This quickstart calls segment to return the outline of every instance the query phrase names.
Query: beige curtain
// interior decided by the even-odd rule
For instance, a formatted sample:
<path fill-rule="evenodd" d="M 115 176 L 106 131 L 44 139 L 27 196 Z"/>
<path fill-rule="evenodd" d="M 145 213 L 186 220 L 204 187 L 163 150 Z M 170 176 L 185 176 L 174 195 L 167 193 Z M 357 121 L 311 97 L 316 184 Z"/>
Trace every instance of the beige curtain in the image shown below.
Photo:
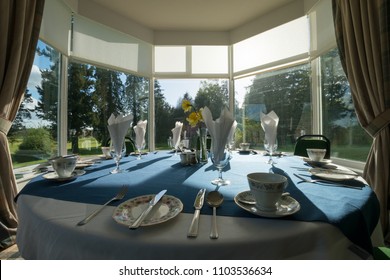
<path fill-rule="evenodd" d="M 7 139 L 7 134 L 17 113 L 21 101 L 26 88 L 32 65 L 39 34 L 43 11 L 44 4 L 44 0 L 1 0 L 0 3 L 0 173 L 0 248 L 5 248 L 11 245 L 15 242 L 15 238 L 17 225 L 17 218 L 14 200 L 17 192 L 15 176 L 14 176 L 11 156 Z"/>
<path fill-rule="evenodd" d="M 381 224 L 386 239 L 390 241 L 389 227 L 390 161 L 390 33 L 390 0 L 333 0 L 333 12 L 337 42 L 343 66 L 350 84 L 354 104 L 359 121 L 362 126 L 373 138 L 373 143 L 367 159 L 364 176 L 376 193 L 381 205 Z"/>

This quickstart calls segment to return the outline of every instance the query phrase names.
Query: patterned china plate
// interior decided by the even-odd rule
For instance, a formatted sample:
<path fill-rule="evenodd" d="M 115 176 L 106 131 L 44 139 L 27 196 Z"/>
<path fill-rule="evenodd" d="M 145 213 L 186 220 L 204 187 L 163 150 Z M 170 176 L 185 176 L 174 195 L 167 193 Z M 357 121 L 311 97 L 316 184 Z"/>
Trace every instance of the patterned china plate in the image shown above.
<path fill-rule="evenodd" d="M 55 172 L 50 172 L 43 175 L 42 177 L 48 180 L 60 182 L 66 181 L 70 181 L 75 179 L 79 176 L 83 175 L 87 172 L 83 170 L 75 170 L 70 177 L 59 177 L 57 173 Z"/>
<path fill-rule="evenodd" d="M 283 195 L 279 201 L 279 204 L 276 211 L 264 211 L 260 210 L 254 205 L 241 202 L 238 198 L 241 194 L 242 193 L 240 193 L 235 196 L 234 200 L 237 205 L 241 208 L 255 215 L 262 216 L 260 217 L 274 218 L 278 218 L 294 214 L 300 210 L 300 206 L 299 202 L 295 200 L 295 199 L 288 195 Z"/>
<path fill-rule="evenodd" d="M 254 197 L 251 192 L 252 191 L 244 191 L 237 194 L 236 197 L 238 201 L 247 204 L 255 204 L 256 202 Z"/>
<path fill-rule="evenodd" d="M 169 195 L 164 195 L 158 203 L 154 206 L 152 210 L 149 214 L 144 220 L 141 224 L 141 226 L 149 226 L 165 222 L 177 216 L 183 209 L 183 205 L 180 199 Z M 147 207 L 150 200 L 154 198 L 153 194 L 136 197 L 131 199 L 130 199 L 120 204 L 114 211 L 113 215 L 113 219 L 118 223 L 123 225 L 128 226 L 132 225 L 139 216 Z"/>

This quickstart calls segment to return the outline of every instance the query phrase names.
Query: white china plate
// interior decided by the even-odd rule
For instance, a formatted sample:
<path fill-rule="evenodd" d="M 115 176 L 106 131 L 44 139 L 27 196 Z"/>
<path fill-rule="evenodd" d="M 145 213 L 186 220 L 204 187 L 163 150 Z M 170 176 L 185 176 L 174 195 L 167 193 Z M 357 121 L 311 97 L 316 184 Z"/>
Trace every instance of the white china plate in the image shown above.
<path fill-rule="evenodd" d="M 70 177 L 59 177 L 57 173 L 55 172 L 50 172 L 43 175 L 43 179 L 44 178 L 48 180 L 61 182 L 64 181 L 68 181 L 76 179 L 77 177 L 85 174 L 87 172 L 83 170 L 75 170 Z"/>
<path fill-rule="evenodd" d="M 333 161 L 330 159 L 324 159 L 320 161 L 313 161 L 309 158 L 304 157 L 303 160 L 304 161 L 310 165 L 317 166 L 322 166 L 330 163 Z"/>
<path fill-rule="evenodd" d="M 276 211 L 264 211 L 260 210 L 254 205 L 241 202 L 238 200 L 238 196 L 242 193 L 239 193 L 239 194 L 235 196 L 234 200 L 237 205 L 241 208 L 255 215 L 262 216 L 260 217 L 274 218 L 278 218 L 294 214 L 295 213 L 300 210 L 300 203 L 290 196 L 286 195 L 287 196 L 282 196 L 278 203 L 279 204 Z"/>
<path fill-rule="evenodd" d="M 140 154 L 137 152 L 131 152 L 130 155 L 133 156 L 137 156 Z M 141 155 L 146 155 L 149 153 L 145 152 L 141 152 Z"/>
<path fill-rule="evenodd" d="M 308 170 L 311 174 L 323 179 L 336 181 L 349 180 L 356 178 L 358 174 L 354 172 L 349 170 L 339 169 L 332 169 L 316 168 L 312 168 Z"/>
<path fill-rule="evenodd" d="M 182 211 L 183 207 L 181 200 L 175 197 L 168 195 L 164 195 L 158 203 L 154 206 L 152 210 L 144 220 L 141 224 L 141 226 L 149 226 L 162 223 L 167 221 L 175 217 Z M 139 216 L 148 206 L 149 201 L 154 198 L 155 195 L 150 194 L 137 197 L 130 199 L 120 204 L 114 211 L 113 215 L 113 219 L 118 223 L 123 225 L 128 226 L 132 225 Z"/>

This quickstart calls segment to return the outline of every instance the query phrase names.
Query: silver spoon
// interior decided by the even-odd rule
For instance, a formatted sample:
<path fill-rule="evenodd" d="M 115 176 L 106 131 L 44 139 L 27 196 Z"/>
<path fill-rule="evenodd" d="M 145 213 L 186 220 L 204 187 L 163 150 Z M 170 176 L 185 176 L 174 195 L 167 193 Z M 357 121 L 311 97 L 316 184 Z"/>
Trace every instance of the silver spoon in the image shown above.
<path fill-rule="evenodd" d="M 209 206 L 213 207 L 213 211 L 212 226 L 210 234 L 210 238 L 212 239 L 216 239 L 219 237 L 218 235 L 216 217 L 216 208 L 220 206 L 222 204 L 223 200 L 223 195 L 217 191 L 212 191 L 207 194 L 206 200 Z"/>

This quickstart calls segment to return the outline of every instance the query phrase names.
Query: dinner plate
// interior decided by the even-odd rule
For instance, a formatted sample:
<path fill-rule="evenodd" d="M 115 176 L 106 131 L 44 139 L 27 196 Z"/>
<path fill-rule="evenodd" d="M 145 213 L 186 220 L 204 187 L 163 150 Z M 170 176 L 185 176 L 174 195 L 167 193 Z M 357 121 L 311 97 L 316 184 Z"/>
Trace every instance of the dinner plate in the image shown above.
<path fill-rule="evenodd" d="M 316 168 L 312 168 L 308 170 L 311 174 L 323 179 L 336 181 L 349 180 L 356 178 L 358 174 L 350 170 L 340 169 L 332 169 Z"/>
<path fill-rule="evenodd" d="M 295 213 L 300 210 L 300 203 L 290 196 L 286 195 L 281 197 L 278 203 L 278 208 L 274 211 L 263 211 L 259 209 L 254 205 L 241 202 L 238 198 L 239 194 L 235 196 L 234 200 L 237 205 L 241 208 L 255 215 L 262 216 L 260 217 L 275 218 L 279 218 L 294 214 Z"/>
<path fill-rule="evenodd" d="M 57 173 L 55 172 L 50 172 L 43 175 L 42 177 L 48 180 L 60 182 L 73 180 L 77 178 L 77 177 L 85 174 L 87 172 L 83 170 L 75 170 L 70 177 L 59 177 Z"/>
<path fill-rule="evenodd" d="M 76 165 L 76 167 L 74 168 L 78 169 L 82 169 L 90 166 L 94 164 L 93 162 L 77 162 Z"/>
<path fill-rule="evenodd" d="M 164 195 L 158 203 L 154 206 L 152 210 L 144 220 L 141 224 L 141 226 L 149 226 L 159 224 L 167 221 L 177 216 L 183 209 L 183 205 L 180 199 L 169 195 Z M 137 197 L 130 199 L 118 205 L 113 214 L 113 219 L 118 223 L 123 225 L 128 226 L 132 225 L 135 221 L 148 206 L 150 200 L 154 198 L 155 194 L 150 194 Z"/>

